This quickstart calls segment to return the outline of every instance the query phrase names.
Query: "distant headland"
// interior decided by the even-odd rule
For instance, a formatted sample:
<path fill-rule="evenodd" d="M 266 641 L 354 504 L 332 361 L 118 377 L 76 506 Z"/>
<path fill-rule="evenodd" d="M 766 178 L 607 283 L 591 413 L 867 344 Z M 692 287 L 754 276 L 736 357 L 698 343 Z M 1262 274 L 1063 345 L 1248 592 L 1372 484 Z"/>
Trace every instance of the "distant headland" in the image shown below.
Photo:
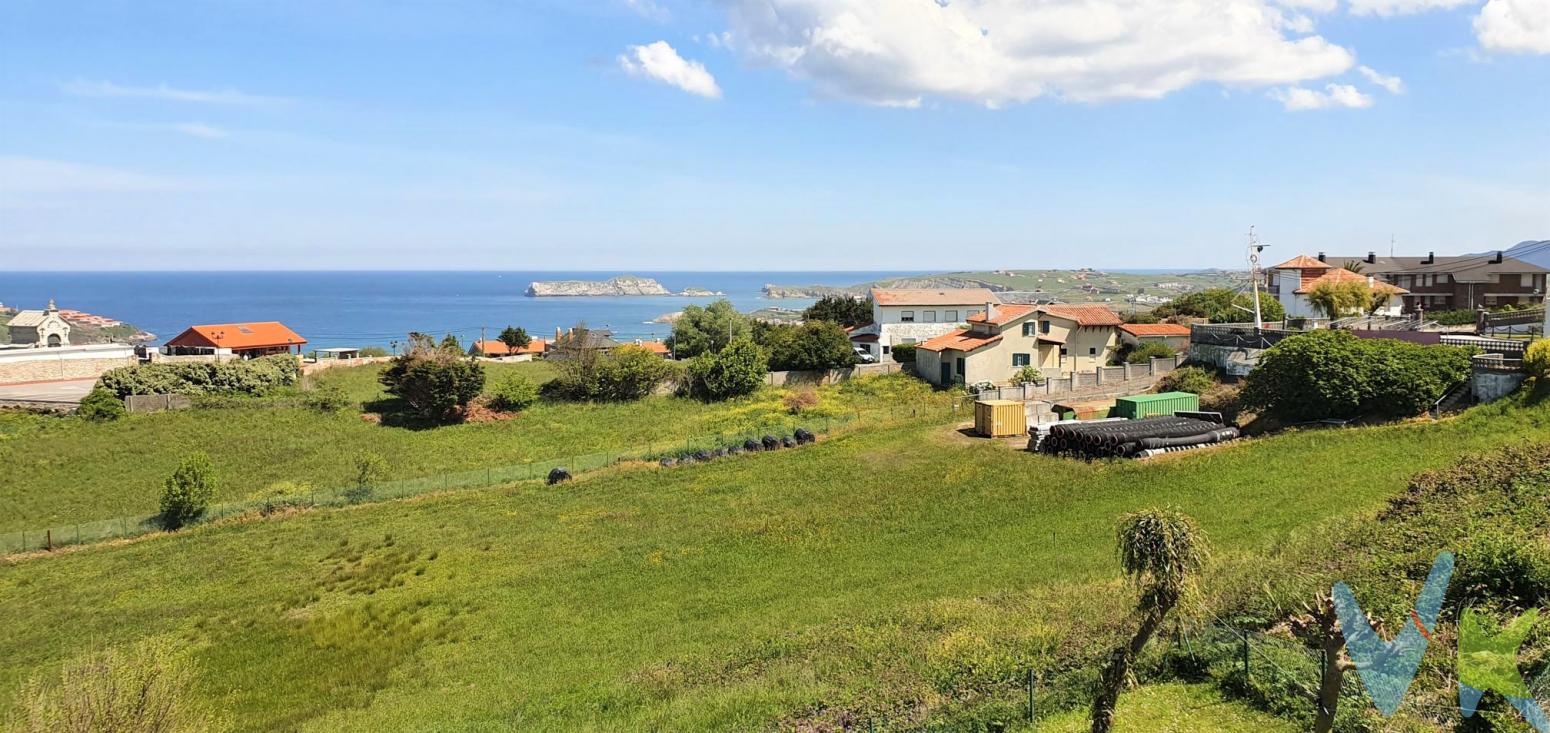
<path fill-rule="evenodd" d="M 655 279 L 630 275 L 622 275 L 599 281 L 585 280 L 537 281 L 530 283 L 526 293 L 527 297 L 624 296 L 667 296 L 706 297 L 723 295 L 723 293 L 700 288 L 686 288 L 677 294 L 669 290 Z"/>

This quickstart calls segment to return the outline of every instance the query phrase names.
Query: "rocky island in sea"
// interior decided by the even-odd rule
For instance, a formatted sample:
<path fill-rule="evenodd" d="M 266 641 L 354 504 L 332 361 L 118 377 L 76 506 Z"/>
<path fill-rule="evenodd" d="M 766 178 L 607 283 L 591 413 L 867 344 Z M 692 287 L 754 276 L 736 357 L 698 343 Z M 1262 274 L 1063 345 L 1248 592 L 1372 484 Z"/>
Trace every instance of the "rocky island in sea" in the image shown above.
<path fill-rule="evenodd" d="M 718 296 L 722 293 L 701 288 L 687 288 L 680 293 L 674 293 L 663 286 L 656 279 L 629 275 L 622 275 L 599 281 L 577 280 L 547 281 L 537 281 L 530 283 L 525 295 L 533 297 L 576 296 L 661 296 L 680 295 L 690 297 Z"/>

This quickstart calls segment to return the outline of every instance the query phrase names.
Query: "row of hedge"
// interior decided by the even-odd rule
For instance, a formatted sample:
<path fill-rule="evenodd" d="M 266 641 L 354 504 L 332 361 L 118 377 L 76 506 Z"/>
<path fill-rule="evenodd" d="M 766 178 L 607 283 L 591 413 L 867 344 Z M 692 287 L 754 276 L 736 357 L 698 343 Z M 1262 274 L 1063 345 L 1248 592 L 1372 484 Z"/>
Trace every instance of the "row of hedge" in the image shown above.
<path fill-rule="evenodd" d="M 219 363 L 198 363 L 186 362 L 146 364 L 109 370 L 100 377 L 98 385 L 120 399 L 133 395 L 172 394 L 193 396 L 216 395 L 261 395 L 275 388 L 297 384 L 301 375 L 300 363 L 293 355 L 273 355 L 250 360 Z"/>
<path fill-rule="evenodd" d="M 1469 377 L 1471 349 L 1448 346 L 1426 346 L 1390 339 L 1364 339 L 1342 330 L 1318 330 L 1286 339 L 1266 351 L 1247 378 L 1241 396 L 1243 406 L 1294 420 L 1364 417 L 1402 418 L 1420 415 Z"/>

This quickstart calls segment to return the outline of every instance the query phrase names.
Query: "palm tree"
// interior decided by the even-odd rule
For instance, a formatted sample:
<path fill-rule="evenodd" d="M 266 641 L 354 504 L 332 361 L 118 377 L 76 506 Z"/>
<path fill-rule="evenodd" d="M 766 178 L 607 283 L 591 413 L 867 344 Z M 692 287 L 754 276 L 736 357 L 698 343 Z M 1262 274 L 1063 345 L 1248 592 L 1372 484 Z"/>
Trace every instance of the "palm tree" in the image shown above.
<path fill-rule="evenodd" d="M 1192 577 L 1204 563 L 1209 551 L 1207 538 L 1192 518 L 1176 508 L 1167 507 L 1144 510 L 1125 515 L 1119 522 L 1117 536 L 1120 563 L 1124 572 L 1141 592 L 1137 610 L 1141 617 L 1139 627 L 1128 643 L 1115 649 L 1100 672 L 1099 689 L 1092 708 L 1092 733 L 1109 733 L 1119 693 L 1129 674 L 1130 666 L 1192 584 Z"/>
<path fill-rule="evenodd" d="M 1366 263 L 1359 261 L 1348 261 L 1344 263 L 1343 268 L 1353 273 L 1359 274 L 1363 272 Z"/>
<path fill-rule="evenodd" d="M 1309 304 L 1317 310 L 1325 314 L 1329 320 L 1335 320 L 1352 311 L 1363 308 L 1369 305 L 1366 285 L 1347 282 L 1336 283 L 1323 282 L 1314 286 L 1306 295 Z"/>

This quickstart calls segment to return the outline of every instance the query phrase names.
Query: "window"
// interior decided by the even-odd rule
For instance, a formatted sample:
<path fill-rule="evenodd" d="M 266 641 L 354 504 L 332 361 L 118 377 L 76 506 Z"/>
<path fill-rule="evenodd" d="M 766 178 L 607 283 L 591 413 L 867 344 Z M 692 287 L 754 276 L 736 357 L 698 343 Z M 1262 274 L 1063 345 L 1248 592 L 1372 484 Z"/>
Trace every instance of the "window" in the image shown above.
<path fill-rule="evenodd" d="M 915 314 L 913 310 L 906 310 L 901 312 L 900 318 L 901 322 L 914 322 L 915 318 Z"/>
<path fill-rule="evenodd" d="M 1047 334 L 1051 333 L 1051 322 L 1047 320 L 1041 320 L 1039 323 L 1039 327 L 1040 333 Z"/>
<path fill-rule="evenodd" d="M 1026 322 L 1022 324 L 1022 331 L 1021 329 L 1022 336 L 1026 337 L 1034 335 L 1034 330 L 1035 324 L 1031 322 Z"/>
<path fill-rule="evenodd" d="M 936 322 L 936 311 L 932 310 L 923 311 L 923 322 L 932 323 Z"/>
<path fill-rule="evenodd" d="M 883 355 L 889 355 L 891 346 L 886 345 L 882 345 L 882 351 Z"/>
<path fill-rule="evenodd" d="M 1520 285 L 1524 288 L 1533 288 L 1535 284 L 1535 276 L 1530 273 L 1524 273 L 1520 275 Z"/>
<path fill-rule="evenodd" d="M 1012 356 L 1012 365 L 1015 367 L 1025 367 L 1031 365 L 1031 355 L 1026 353 L 1014 353 Z"/>
<path fill-rule="evenodd" d="M 1097 355 L 1097 348 L 1093 347 L 1089 349 L 1089 353 L 1092 357 Z"/>
<path fill-rule="evenodd" d="M 948 310 L 944 311 L 943 318 L 944 322 L 958 322 L 959 319 L 957 310 Z"/>

